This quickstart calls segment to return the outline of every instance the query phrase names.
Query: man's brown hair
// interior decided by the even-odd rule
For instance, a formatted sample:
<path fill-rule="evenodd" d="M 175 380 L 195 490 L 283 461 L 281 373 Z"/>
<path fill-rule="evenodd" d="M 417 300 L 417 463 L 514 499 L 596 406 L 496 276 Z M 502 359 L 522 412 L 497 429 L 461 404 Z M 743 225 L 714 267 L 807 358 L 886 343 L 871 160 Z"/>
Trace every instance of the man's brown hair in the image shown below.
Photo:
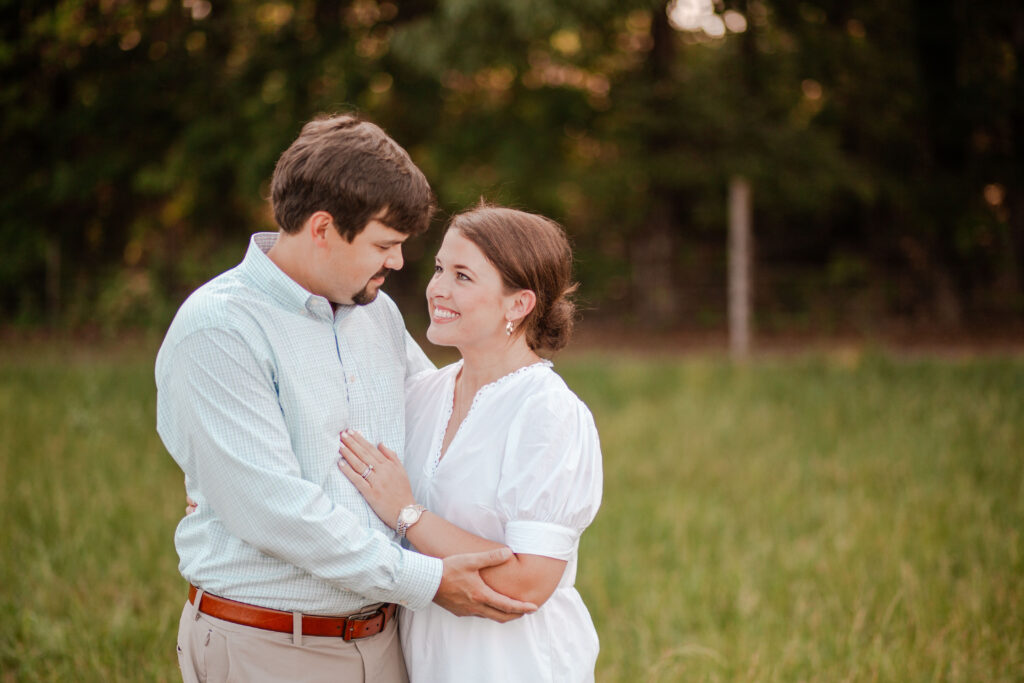
<path fill-rule="evenodd" d="M 434 196 L 425 177 L 412 161 L 407 152 L 377 126 L 356 116 L 347 114 L 314 119 L 304 126 L 299 136 L 280 157 L 275 168 L 271 185 L 271 200 L 275 219 L 281 229 L 289 233 L 298 232 L 311 214 L 321 210 L 330 213 L 340 234 L 349 242 L 374 218 L 403 234 L 416 235 L 426 230 L 436 207 Z"/>

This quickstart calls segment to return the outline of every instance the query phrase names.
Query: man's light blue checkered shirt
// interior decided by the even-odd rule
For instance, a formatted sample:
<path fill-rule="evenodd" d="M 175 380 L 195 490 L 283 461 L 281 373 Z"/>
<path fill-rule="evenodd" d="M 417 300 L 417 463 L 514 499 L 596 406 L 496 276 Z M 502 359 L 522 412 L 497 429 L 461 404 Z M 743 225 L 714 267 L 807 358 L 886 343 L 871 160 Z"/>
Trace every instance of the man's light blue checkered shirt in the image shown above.
<path fill-rule="evenodd" d="M 198 504 L 197 511 L 181 520 L 174 537 L 183 577 L 212 594 L 266 607 L 315 614 L 345 614 L 379 601 L 397 602 L 415 609 L 431 602 L 442 574 L 442 561 L 400 549 L 393 534 L 337 468 L 340 431 L 348 426 L 359 430 L 373 443 L 383 442 L 404 456 L 404 381 L 430 363 L 406 332 L 395 303 L 383 293 L 370 305 L 332 307 L 325 298 L 311 294 L 285 275 L 266 255 L 278 236 L 274 233 L 254 234 L 242 264 L 200 287 L 185 301 L 171 325 L 156 359 L 157 428 L 163 442 L 185 474 L 187 492 Z"/>

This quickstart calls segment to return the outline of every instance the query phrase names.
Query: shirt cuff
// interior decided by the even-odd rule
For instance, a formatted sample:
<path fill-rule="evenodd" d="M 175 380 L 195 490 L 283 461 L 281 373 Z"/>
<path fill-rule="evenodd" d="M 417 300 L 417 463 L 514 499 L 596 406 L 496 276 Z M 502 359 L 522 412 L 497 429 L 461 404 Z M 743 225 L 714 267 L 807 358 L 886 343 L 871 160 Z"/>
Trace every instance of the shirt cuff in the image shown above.
<path fill-rule="evenodd" d="M 514 520 L 507 523 L 505 530 L 505 542 L 515 553 L 523 553 L 543 556 L 561 560 L 569 560 L 573 555 L 578 543 L 579 535 L 575 529 L 551 523 L 534 521 Z"/>
<path fill-rule="evenodd" d="M 409 550 L 402 550 L 402 565 L 397 576 L 397 587 L 391 597 L 394 602 L 413 610 L 421 609 L 431 603 L 439 588 L 443 571 L 443 563 L 441 559 L 428 556 Z"/>

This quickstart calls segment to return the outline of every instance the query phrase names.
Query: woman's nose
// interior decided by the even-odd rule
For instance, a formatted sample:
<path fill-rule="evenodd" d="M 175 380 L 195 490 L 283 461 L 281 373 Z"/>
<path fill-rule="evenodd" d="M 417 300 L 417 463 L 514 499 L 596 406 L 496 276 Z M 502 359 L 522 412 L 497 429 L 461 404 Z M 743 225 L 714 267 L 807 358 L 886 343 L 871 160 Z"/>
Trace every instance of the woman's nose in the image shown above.
<path fill-rule="evenodd" d="M 431 278 L 427 285 L 426 290 L 427 297 L 430 298 L 437 296 L 439 297 L 444 295 L 447 290 L 444 284 L 443 274 L 439 273 L 435 273 Z"/>

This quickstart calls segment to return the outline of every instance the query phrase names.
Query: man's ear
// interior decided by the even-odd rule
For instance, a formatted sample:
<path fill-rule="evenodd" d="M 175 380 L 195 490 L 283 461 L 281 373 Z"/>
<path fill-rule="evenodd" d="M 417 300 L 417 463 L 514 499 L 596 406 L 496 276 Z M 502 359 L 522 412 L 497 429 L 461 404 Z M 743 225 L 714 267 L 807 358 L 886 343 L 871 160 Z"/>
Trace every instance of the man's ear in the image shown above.
<path fill-rule="evenodd" d="M 303 227 L 303 232 L 308 231 L 315 247 L 326 248 L 329 231 L 335 230 L 333 218 L 327 211 L 317 211 L 310 215 Z"/>
<path fill-rule="evenodd" d="M 534 308 L 536 304 L 536 294 L 531 290 L 526 289 L 517 291 L 512 297 L 511 306 L 507 309 L 506 318 L 515 323 L 517 323 L 528 315 Z"/>

